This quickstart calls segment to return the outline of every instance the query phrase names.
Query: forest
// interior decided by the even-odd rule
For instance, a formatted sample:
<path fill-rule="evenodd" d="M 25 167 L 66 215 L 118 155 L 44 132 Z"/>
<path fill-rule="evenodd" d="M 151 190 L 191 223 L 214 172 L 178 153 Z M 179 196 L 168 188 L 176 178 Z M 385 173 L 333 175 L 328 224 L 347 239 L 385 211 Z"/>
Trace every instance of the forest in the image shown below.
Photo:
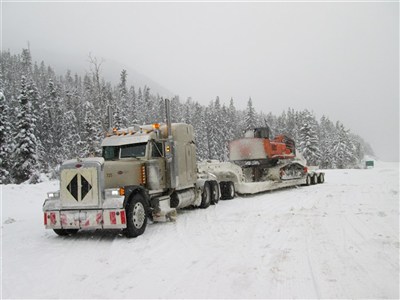
<path fill-rule="evenodd" d="M 22 49 L 21 53 L 13 54 L 8 51 L 0 52 L 0 184 L 17 183 L 38 183 L 45 177 L 57 178 L 60 165 L 64 160 L 78 157 L 97 156 L 101 155 L 100 142 L 109 128 L 107 113 L 107 107 L 112 106 L 114 128 L 122 128 L 138 124 L 161 123 L 165 121 L 165 115 L 162 95 L 152 93 L 149 86 L 128 86 L 128 75 L 126 70 L 121 70 L 119 83 L 114 85 L 104 79 L 101 68 L 103 61 L 89 55 L 89 71 L 82 75 L 74 74 L 70 71 L 62 75 L 58 74 L 44 62 L 34 63 L 29 49 Z M 250 97 L 247 101 L 247 109 L 241 110 L 236 108 L 234 99 L 226 99 L 227 104 L 217 96 L 206 106 L 190 99 L 182 100 L 177 95 L 171 99 L 171 113 L 173 122 L 184 122 L 193 125 L 196 137 L 197 156 L 199 160 L 214 159 L 224 161 L 228 160 L 228 145 L 231 140 L 243 136 L 244 131 L 251 128 L 269 126 L 273 134 L 285 134 L 295 140 L 298 152 L 302 153 L 309 165 L 317 165 L 321 168 L 359 168 L 365 155 L 374 155 L 371 146 L 359 136 L 353 133 L 339 121 L 333 122 L 325 115 L 318 119 L 311 110 L 296 111 L 290 107 L 277 116 L 271 113 L 257 112 Z"/>

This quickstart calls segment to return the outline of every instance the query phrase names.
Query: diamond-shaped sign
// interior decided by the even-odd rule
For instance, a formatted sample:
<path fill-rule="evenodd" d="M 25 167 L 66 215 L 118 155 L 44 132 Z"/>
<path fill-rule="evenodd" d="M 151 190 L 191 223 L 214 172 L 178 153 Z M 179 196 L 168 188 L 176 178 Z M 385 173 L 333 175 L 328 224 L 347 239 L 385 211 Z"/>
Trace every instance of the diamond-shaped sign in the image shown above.
<path fill-rule="evenodd" d="M 67 188 L 67 189 L 75 199 L 77 202 L 78 200 L 78 179 L 77 175 L 75 175 L 68 185 Z"/>
<path fill-rule="evenodd" d="M 77 202 L 82 201 L 92 188 L 91 184 L 86 180 L 86 178 L 79 174 L 81 176 L 79 176 L 81 183 L 80 187 L 81 189 L 81 197 L 79 200 L 78 187 L 78 174 L 76 174 L 72 179 L 69 184 L 68 183 L 67 189 L 71 194 Z"/>
<path fill-rule="evenodd" d="M 82 199 L 81 199 L 82 201 L 91 189 L 92 187 L 88 181 L 81 175 L 81 186 L 82 184 L 81 191 L 81 195 Z"/>

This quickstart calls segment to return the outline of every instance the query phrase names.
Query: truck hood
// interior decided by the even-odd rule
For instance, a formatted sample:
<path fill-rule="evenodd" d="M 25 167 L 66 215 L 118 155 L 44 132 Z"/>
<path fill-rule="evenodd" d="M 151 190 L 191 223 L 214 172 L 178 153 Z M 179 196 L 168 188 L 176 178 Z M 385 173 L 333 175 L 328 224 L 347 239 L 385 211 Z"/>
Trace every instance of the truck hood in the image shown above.
<path fill-rule="evenodd" d="M 124 186 L 135 185 L 139 185 L 142 183 L 141 178 L 141 166 L 144 165 L 144 161 L 139 160 L 135 159 L 125 159 L 127 160 L 110 161 L 106 161 L 104 165 L 104 176 L 105 188 L 115 188 Z"/>

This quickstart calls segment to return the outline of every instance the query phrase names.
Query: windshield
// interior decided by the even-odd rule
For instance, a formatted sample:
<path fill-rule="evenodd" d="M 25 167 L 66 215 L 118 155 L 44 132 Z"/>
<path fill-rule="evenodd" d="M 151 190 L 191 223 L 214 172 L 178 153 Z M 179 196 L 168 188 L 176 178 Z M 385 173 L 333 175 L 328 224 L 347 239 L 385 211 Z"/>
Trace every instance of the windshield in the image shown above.
<path fill-rule="evenodd" d="M 103 146 L 103 151 L 102 156 L 106 161 L 109 160 L 114 160 L 119 158 L 119 146 L 105 146 L 104 148 Z"/>
<path fill-rule="evenodd" d="M 120 146 L 121 151 L 120 158 L 140 157 L 144 157 L 146 152 L 146 147 L 147 143 L 142 143 L 140 144 L 132 144 L 128 145 Z"/>
<path fill-rule="evenodd" d="M 116 160 L 120 158 L 132 158 L 145 157 L 146 151 L 146 147 L 147 143 L 140 143 L 138 144 L 132 144 L 120 146 L 104 146 L 103 149 L 102 157 L 107 161 L 108 160 Z"/>

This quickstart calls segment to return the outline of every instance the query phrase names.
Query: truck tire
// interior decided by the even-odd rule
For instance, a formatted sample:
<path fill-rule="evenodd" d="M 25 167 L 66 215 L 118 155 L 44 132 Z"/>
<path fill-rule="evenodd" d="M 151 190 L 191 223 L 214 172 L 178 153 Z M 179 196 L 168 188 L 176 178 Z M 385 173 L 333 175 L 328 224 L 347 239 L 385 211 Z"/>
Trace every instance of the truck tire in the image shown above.
<path fill-rule="evenodd" d="M 219 185 L 217 181 L 210 181 L 211 193 L 211 204 L 217 204 L 220 198 L 220 196 Z"/>
<path fill-rule="evenodd" d="M 80 230 L 78 229 L 53 229 L 53 230 L 57 235 L 62 236 L 74 235 L 75 234 Z"/>
<path fill-rule="evenodd" d="M 138 236 L 144 233 L 147 223 L 147 210 L 148 212 L 147 204 L 145 200 L 141 194 L 135 194 L 130 200 L 126 208 L 127 222 L 127 227 L 124 231 L 125 235 L 129 238 L 133 238 Z"/>
<path fill-rule="evenodd" d="M 207 208 L 210 206 L 211 202 L 211 189 L 209 181 L 206 181 L 203 188 L 202 196 L 202 200 L 200 206 L 200 208 Z"/>
<path fill-rule="evenodd" d="M 324 174 L 322 173 L 320 174 L 319 174 L 318 178 L 317 183 L 324 183 Z"/>

